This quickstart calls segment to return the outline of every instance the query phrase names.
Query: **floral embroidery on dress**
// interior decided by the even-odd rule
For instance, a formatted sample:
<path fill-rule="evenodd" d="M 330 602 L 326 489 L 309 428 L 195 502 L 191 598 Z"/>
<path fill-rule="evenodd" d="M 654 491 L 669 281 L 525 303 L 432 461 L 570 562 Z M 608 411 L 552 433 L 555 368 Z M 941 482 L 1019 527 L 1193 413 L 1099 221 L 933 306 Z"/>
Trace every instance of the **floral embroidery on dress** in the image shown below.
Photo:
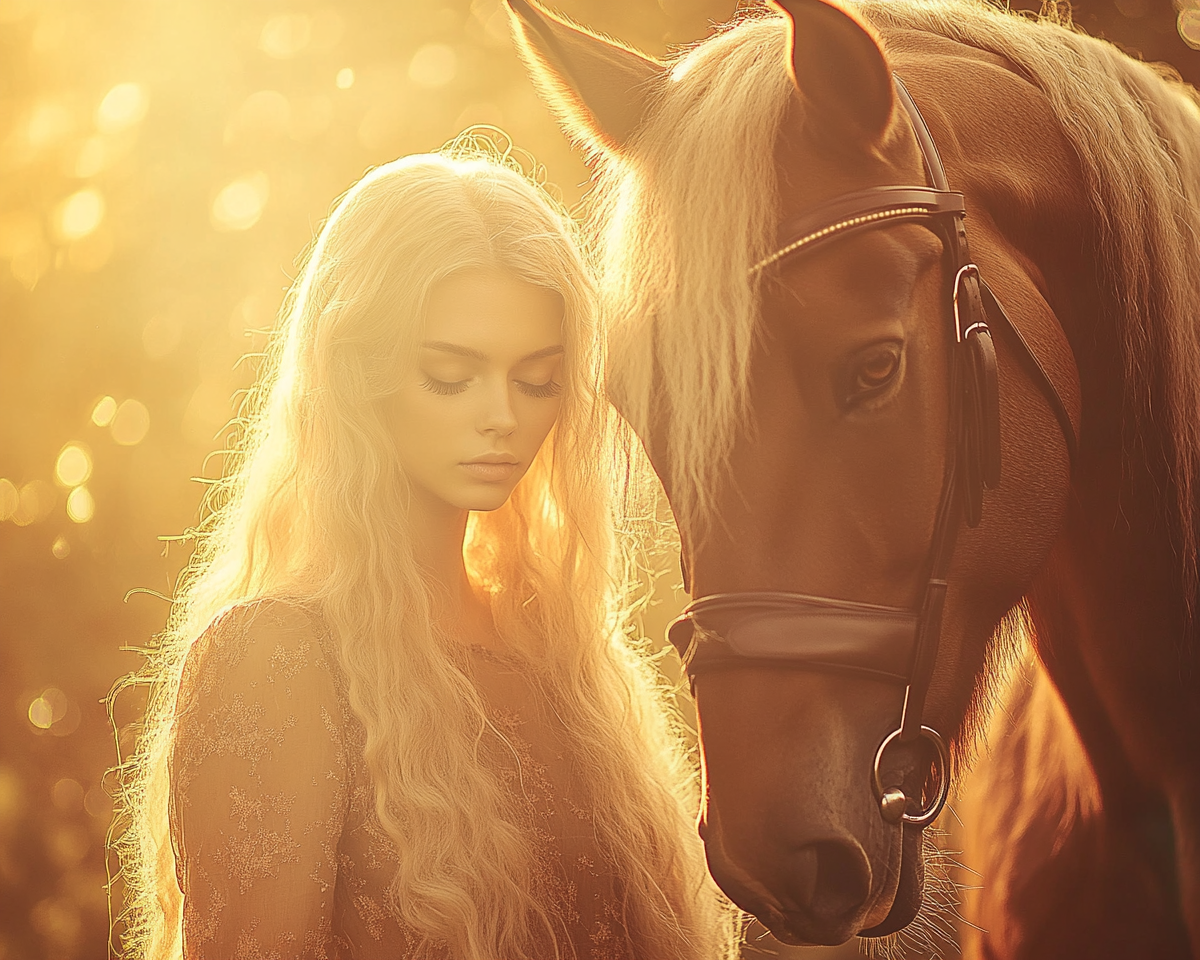
<path fill-rule="evenodd" d="M 388 891 L 396 869 L 396 849 L 375 815 L 375 792 L 363 759 L 365 732 L 351 708 L 334 641 L 315 612 L 297 602 L 261 601 L 227 610 L 198 639 L 186 659 L 177 704 L 171 770 L 171 826 L 184 905 L 185 960 L 385 960 L 448 955 L 444 944 L 429 943 L 391 911 Z M 518 658 L 472 649 L 464 658 L 489 712 L 493 735 L 485 753 L 513 798 L 519 824 L 533 839 L 535 890 L 553 920 L 561 955 L 585 960 L 629 960 L 634 956 L 622 920 L 619 872 L 597 839 L 590 801 L 576 769 L 563 723 Z"/>

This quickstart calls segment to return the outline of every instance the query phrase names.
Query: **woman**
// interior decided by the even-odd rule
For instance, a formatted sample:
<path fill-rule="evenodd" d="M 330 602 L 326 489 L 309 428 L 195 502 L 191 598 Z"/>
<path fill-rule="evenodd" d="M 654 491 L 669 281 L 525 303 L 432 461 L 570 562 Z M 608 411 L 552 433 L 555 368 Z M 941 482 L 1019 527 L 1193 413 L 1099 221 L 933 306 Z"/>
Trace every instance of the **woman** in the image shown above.
<path fill-rule="evenodd" d="M 121 846 L 130 887 L 127 944 L 135 956 L 223 960 L 238 958 L 623 958 L 657 960 L 732 956 L 732 920 L 707 878 L 694 828 L 694 777 L 664 716 L 648 668 L 620 642 L 611 501 L 612 432 L 598 387 L 600 363 L 592 289 L 563 212 L 520 172 L 460 149 L 402 159 L 371 172 L 345 195 L 325 224 L 290 297 L 231 472 L 179 591 L 167 634 L 151 665 L 154 696 L 135 767 L 130 830 Z"/>

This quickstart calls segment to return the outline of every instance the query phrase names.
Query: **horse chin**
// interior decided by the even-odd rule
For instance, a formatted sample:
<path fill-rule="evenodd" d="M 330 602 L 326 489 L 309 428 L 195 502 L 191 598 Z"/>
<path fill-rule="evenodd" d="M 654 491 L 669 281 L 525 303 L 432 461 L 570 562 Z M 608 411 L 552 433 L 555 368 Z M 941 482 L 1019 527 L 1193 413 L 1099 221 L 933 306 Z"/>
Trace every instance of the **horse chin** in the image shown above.
<path fill-rule="evenodd" d="M 873 926 L 860 931 L 858 935 L 865 938 L 875 938 L 887 936 L 900 930 L 913 921 L 919 911 L 923 898 L 924 864 L 922 856 L 922 837 L 920 828 L 907 826 L 902 829 L 901 859 L 898 880 L 890 908 L 885 917 Z"/>
<path fill-rule="evenodd" d="M 818 942 L 806 938 L 802 932 L 807 924 L 804 917 L 795 917 L 789 914 L 771 909 L 756 917 L 768 930 L 774 938 L 789 946 L 809 947 L 818 946 L 837 946 L 851 939 L 854 935 L 853 926 L 847 926 L 843 931 L 833 932 L 827 937 Z"/>

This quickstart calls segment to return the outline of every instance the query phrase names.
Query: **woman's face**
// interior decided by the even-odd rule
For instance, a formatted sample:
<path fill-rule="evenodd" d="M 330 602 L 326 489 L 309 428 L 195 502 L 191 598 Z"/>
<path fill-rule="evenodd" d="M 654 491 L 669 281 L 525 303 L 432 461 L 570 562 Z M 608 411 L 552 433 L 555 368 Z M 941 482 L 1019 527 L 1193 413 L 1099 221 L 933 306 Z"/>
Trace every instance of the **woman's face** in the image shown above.
<path fill-rule="evenodd" d="M 563 353 L 561 297 L 554 291 L 519 280 L 499 270 L 470 269 L 446 278 L 432 289 L 415 368 L 405 377 L 392 405 L 400 462 L 419 496 L 432 506 L 443 504 L 461 510 L 494 510 L 504 503 L 533 460 L 557 418 L 561 402 Z"/>

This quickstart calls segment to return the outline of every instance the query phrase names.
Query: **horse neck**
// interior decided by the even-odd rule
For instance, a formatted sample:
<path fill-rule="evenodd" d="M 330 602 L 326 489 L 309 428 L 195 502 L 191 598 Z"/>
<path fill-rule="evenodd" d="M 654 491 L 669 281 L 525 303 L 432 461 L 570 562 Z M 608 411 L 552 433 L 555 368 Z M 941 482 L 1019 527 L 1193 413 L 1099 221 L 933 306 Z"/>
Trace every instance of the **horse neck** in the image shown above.
<path fill-rule="evenodd" d="M 1094 773 L 1100 804 L 1087 830 L 1074 832 L 1097 866 L 1080 880 L 1118 889 L 1117 879 L 1135 874 L 1146 879 L 1148 895 L 1169 918 L 1175 941 L 1186 943 L 1179 908 L 1188 916 L 1193 945 L 1200 940 L 1194 895 L 1200 887 L 1200 805 L 1192 799 L 1200 793 L 1200 698 L 1195 697 L 1196 642 L 1189 610 L 1194 601 L 1180 554 L 1179 490 L 1171 463 L 1173 440 L 1159 383 L 1153 384 L 1144 411 L 1135 412 L 1115 306 L 1099 293 L 1114 286 L 1102 272 L 1114 258 L 1101 248 L 1097 207 L 1084 184 L 1081 160 L 1039 93 L 999 59 L 941 39 L 911 35 L 890 39 L 894 64 L 913 90 L 941 147 L 953 186 L 966 194 L 974 234 L 995 244 L 976 253 L 986 273 L 985 257 L 1017 264 L 1051 307 L 1074 352 L 1080 380 L 1083 425 L 1063 529 L 1028 593 L 1039 655 L 1060 695 Z M 1004 775 L 1027 786 L 1039 781 L 1037 768 L 1013 778 L 1011 768 Z M 1200 169 L 1193 146 L 1179 172 Z M 1158 316 L 1147 337 L 1171 335 Z M 1154 955 L 1186 955 L 1186 947 Z M 1199 181 L 1187 193 L 1200 197 Z"/>
<path fill-rule="evenodd" d="M 1078 157 L 1041 94 L 1000 58 L 939 37 L 903 33 L 888 37 L 894 65 L 913 90 L 942 150 L 952 186 L 966 193 L 982 267 L 1005 260 L 1023 270 L 1049 303 L 1070 342 L 1079 371 L 1083 413 L 1080 455 L 1074 469 L 1066 524 L 1052 554 L 1029 592 L 1041 653 L 1095 766 L 1108 805 L 1135 801 L 1141 785 L 1188 773 L 1187 757 L 1200 755 L 1200 711 L 1180 686 L 1191 644 L 1182 566 L 1173 536 L 1175 484 L 1168 462 L 1171 443 L 1155 402 L 1149 417 L 1133 424 L 1118 322 L 1097 293 L 1110 286 L 1099 272 L 1108 258 L 1100 248 L 1099 229 Z"/>

